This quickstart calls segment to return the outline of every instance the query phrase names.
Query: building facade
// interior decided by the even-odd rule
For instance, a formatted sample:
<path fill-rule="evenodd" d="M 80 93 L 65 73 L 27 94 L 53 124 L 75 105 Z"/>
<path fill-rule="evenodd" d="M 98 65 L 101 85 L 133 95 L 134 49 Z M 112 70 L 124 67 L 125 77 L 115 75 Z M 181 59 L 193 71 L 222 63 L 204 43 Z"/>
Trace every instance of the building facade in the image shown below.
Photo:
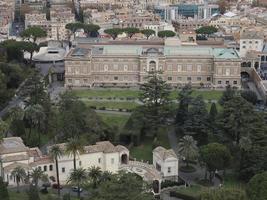
<path fill-rule="evenodd" d="M 0 145 L 1 176 L 3 176 L 5 181 L 9 183 L 9 185 L 16 185 L 15 178 L 11 174 L 14 169 L 19 166 L 23 168 L 27 172 L 25 173 L 30 173 L 34 168 L 39 168 L 50 177 L 54 177 L 53 180 L 57 179 L 56 178 L 56 169 L 55 162 L 47 155 L 43 155 L 39 148 L 30 148 L 25 146 L 21 138 L 17 137 L 12 137 L 8 138 L 4 138 L 2 143 Z M 76 163 L 77 167 L 81 167 L 85 169 L 92 166 L 99 167 L 103 171 L 109 171 L 115 173 L 119 171 L 121 165 L 127 165 L 129 160 L 129 152 L 127 148 L 123 146 L 119 145 L 115 146 L 111 143 L 107 141 L 101 141 L 103 142 L 98 142 L 94 145 L 85 146 L 84 148 L 85 152 L 77 157 Z M 60 179 L 61 184 L 65 184 L 70 173 L 73 168 L 73 158 L 65 154 L 58 160 Z M 58 144 L 64 153 L 65 145 L 64 143 Z M 49 153 L 51 146 L 47 148 Z"/>
<path fill-rule="evenodd" d="M 231 85 L 236 87 L 240 87 L 240 66 L 241 61 L 237 52 L 232 49 L 217 48 L 194 46 L 171 46 L 179 41 L 170 39 L 165 45 L 92 45 L 87 48 L 78 47 L 71 50 L 65 59 L 65 87 L 83 87 L 106 86 L 137 86 L 145 81 L 145 78 L 151 70 L 162 71 L 162 78 L 174 87 L 179 87 L 190 82 L 193 85 L 207 87 L 223 87 L 227 85 Z"/>

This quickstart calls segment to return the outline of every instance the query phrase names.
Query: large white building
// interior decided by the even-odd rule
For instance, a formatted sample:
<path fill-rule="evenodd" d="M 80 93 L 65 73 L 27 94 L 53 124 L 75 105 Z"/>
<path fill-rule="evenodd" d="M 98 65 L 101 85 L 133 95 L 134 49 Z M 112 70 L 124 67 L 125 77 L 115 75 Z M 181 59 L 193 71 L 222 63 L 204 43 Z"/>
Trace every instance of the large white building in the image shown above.
<path fill-rule="evenodd" d="M 264 42 L 264 38 L 263 34 L 255 31 L 245 31 L 241 34 L 240 39 L 240 55 L 241 57 L 245 57 L 248 52 L 252 51 L 257 52 L 261 52 L 263 48 Z"/>
<path fill-rule="evenodd" d="M 98 167 L 103 171 L 108 171 L 114 173 L 116 173 L 121 170 L 135 173 L 140 175 L 146 181 L 152 182 L 156 181 L 160 182 L 165 179 L 178 180 L 178 159 L 173 150 L 167 150 L 162 147 L 156 148 L 153 152 L 153 165 L 147 163 L 135 161 L 129 161 L 129 150 L 125 147 L 121 145 L 114 146 L 113 144 L 108 141 L 101 141 L 93 145 L 85 146 L 83 153 L 77 156 L 76 163 L 77 168 L 82 168 L 87 169 L 93 166 Z M 34 168 L 39 168 L 47 174 L 53 184 L 56 180 L 56 169 L 55 162 L 48 156 L 52 146 L 47 147 L 48 154 L 44 155 L 38 148 L 30 148 L 26 146 L 21 138 L 17 137 L 11 137 L 7 138 L 4 138 L 0 145 L 0 175 L 4 177 L 4 181 L 8 182 L 9 185 L 16 185 L 15 179 L 11 174 L 14 169 L 19 166 L 23 168 L 28 175 Z M 74 168 L 73 157 L 65 154 L 58 159 L 60 184 L 66 184 L 68 178 L 70 173 Z M 57 145 L 64 151 L 66 146 L 65 142 Z"/>

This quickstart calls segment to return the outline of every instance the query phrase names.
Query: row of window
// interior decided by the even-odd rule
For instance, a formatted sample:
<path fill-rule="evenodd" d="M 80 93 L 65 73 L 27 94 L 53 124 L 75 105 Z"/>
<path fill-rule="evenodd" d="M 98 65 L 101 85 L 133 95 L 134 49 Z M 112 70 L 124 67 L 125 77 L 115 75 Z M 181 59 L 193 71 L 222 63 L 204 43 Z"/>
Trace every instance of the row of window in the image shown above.
<path fill-rule="evenodd" d="M 223 81 L 219 80 L 217 83 L 220 85 L 221 84 L 223 84 Z M 224 83 L 227 85 L 231 84 L 230 83 L 230 81 L 225 81 Z M 237 81 L 233 81 L 233 84 L 236 85 L 237 85 L 238 82 Z"/>

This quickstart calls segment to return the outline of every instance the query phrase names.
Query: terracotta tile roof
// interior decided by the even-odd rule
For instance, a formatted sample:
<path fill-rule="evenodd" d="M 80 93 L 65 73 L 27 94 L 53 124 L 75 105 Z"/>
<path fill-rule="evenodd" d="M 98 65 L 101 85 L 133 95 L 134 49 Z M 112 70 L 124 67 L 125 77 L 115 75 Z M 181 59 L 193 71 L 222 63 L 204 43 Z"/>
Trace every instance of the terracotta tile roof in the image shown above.
<path fill-rule="evenodd" d="M 9 137 L 7 138 L 3 138 L 2 144 L 1 142 L 0 145 L 0 155 L 6 154 L 13 153 L 28 151 L 28 147 L 25 146 L 21 138 L 19 137 Z"/>
<path fill-rule="evenodd" d="M 48 156 L 43 156 L 37 159 L 32 163 L 30 163 L 30 166 L 34 167 L 42 164 L 53 164 L 54 163 L 52 159 Z"/>
<path fill-rule="evenodd" d="M 9 156 L 5 156 L 3 159 L 3 162 L 14 162 L 18 161 L 27 160 L 28 162 L 29 156 L 27 155 L 20 154 L 20 155 Z"/>
<path fill-rule="evenodd" d="M 177 159 L 178 159 L 178 158 L 174 151 L 171 149 L 168 150 L 163 147 L 160 146 L 156 148 L 153 150 L 153 153 L 158 153 L 158 155 L 163 159 L 161 160 L 166 160 L 168 158 L 173 157 Z"/>

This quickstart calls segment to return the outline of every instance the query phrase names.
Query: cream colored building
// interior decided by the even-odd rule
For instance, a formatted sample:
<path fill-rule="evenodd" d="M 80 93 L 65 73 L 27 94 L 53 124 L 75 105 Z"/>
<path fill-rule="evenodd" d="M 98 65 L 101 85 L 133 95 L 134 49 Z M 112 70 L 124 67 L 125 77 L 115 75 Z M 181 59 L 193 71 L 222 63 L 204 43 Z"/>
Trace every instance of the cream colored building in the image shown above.
<path fill-rule="evenodd" d="M 21 138 L 15 137 L 11 137 L 9 138 L 4 138 L 2 143 L 0 145 L 0 158 L 2 165 L 0 169 L 2 175 L 4 175 L 4 180 L 8 182 L 10 186 L 11 185 L 15 185 L 15 179 L 11 175 L 12 171 L 18 166 L 20 166 L 25 169 L 26 173 L 30 173 L 34 168 L 39 168 L 46 173 L 49 177 L 53 176 L 55 179 L 56 175 L 55 162 L 47 155 L 43 155 L 38 148 L 30 148 L 25 146 Z M 85 169 L 94 166 L 99 167 L 103 171 L 109 171 L 113 173 L 118 172 L 121 166 L 128 164 L 129 158 L 129 151 L 126 147 L 119 145 L 115 146 L 107 141 L 98 142 L 94 145 L 84 146 L 85 152 L 77 157 L 77 167 L 81 167 Z M 67 155 L 63 155 L 59 160 L 60 183 L 65 184 L 70 173 L 73 168 L 73 158 Z M 63 151 L 65 150 L 65 144 L 59 144 Z M 48 153 L 51 148 L 52 147 L 48 147 Z"/>
<path fill-rule="evenodd" d="M 164 179 L 176 181 L 178 181 L 178 168 L 179 170 L 178 161 L 179 161 L 177 156 L 173 150 L 172 149 L 168 149 L 168 150 L 163 147 L 159 146 L 153 150 L 153 164 L 157 170 L 161 173 L 162 173 Z"/>
<path fill-rule="evenodd" d="M 80 47 L 79 45 L 75 48 L 70 50 L 69 54 L 65 57 L 65 87 L 72 87 L 116 86 L 138 86 L 138 84 L 143 83 L 149 71 L 155 70 L 163 72 L 162 78 L 173 86 L 181 86 L 185 84 L 190 83 L 199 87 L 200 85 L 208 87 L 224 87 L 229 84 L 236 87 L 240 87 L 240 65 L 241 61 L 237 52 L 232 49 L 195 46 L 179 46 L 180 41 L 174 38 L 166 40 L 166 45 L 158 45 L 147 42 L 143 44 L 130 45 L 116 44 L 110 45 L 106 44 L 84 45 Z"/>

